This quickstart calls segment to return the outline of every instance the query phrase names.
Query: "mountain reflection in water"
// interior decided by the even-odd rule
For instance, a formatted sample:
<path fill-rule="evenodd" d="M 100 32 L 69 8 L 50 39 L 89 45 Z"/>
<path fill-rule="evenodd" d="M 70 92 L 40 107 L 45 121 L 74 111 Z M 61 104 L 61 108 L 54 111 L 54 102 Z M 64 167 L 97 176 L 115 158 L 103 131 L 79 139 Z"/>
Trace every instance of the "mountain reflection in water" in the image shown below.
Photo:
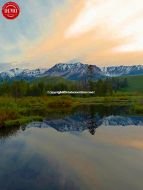
<path fill-rule="evenodd" d="M 114 127 L 121 126 L 143 126 L 143 116 L 130 116 L 126 114 L 128 114 L 128 110 L 129 108 L 124 106 L 122 107 L 117 106 L 119 107 L 114 106 L 110 107 L 98 106 L 81 106 L 76 109 L 72 114 L 62 117 L 50 118 L 45 119 L 43 122 L 33 122 L 26 126 L 28 129 L 28 127 L 49 128 L 49 127 L 54 129 L 60 132 L 82 132 L 86 130 L 88 130 L 92 136 L 95 134 L 97 128 L 101 126 L 116 126 Z"/>
<path fill-rule="evenodd" d="M 121 127 L 130 126 L 143 126 L 143 117 L 135 116 L 130 117 L 120 116 L 114 116 L 114 115 L 106 117 L 101 118 L 101 117 L 97 115 L 93 118 L 87 117 L 87 115 L 81 114 L 77 114 L 75 115 L 69 116 L 62 119 L 46 120 L 43 122 L 33 122 L 26 126 L 26 128 L 30 127 L 45 128 L 49 128 L 47 127 L 53 128 L 56 130 L 60 132 L 81 132 L 87 130 L 93 135 L 95 134 L 97 128 L 101 126 L 113 126 L 117 127 L 117 126 Z"/>
<path fill-rule="evenodd" d="M 32 122 L 25 126 L 18 127 L 0 128 L 0 150 L 1 154 L 0 159 L 0 190 L 83 190 L 122 190 L 143 190 L 142 175 L 143 177 L 143 140 L 142 136 L 143 132 L 143 127 L 135 127 L 138 126 L 143 126 L 143 117 L 139 116 L 132 116 L 128 115 L 128 108 L 124 107 L 108 107 L 94 106 L 86 107 L 74 109 L 72 113 L 66 115 L 60 114 L 49 115 L 43 122 Z"/>
<path fill-rule="evenodd" d="M 17 133 L 20 129 L 24 131 L 25 130 L 32 127 L 39 128 L 52 128 L 59 132 L 82 132 L 86 130 L 88 130 L 89 131 L 91 135 L 95 135 L 97 127 L 103 126 L 110 127 L 110 126 L 115 127 L 137 126 L 143 126 L 143 116 L 130 116 L 126 114 L 125 113 L 128 108 L 124 107 L 112 107 L 109 111 L 104 108 L 100 107 L 99 108 L 103 108 L 99 110 L 98 111 L 98 107 L 91 106 L 85 106 L 84 108 L 80 107 L 73 112 L 73 113 L 66 116 L 64 113 L 64 116 L 60 114 L 53 117 L 50 114 L 50 118 L 45 119 L 43 122 L 32 122 L 27 125 L 19 127 L 5 128 L 0 129 L 0 138 L 4 140 L 7 137 L 12 136 L 17 134 Z M 120 114 L 123 112 L 124 116 Z M 104 110 L 103 113 L 102 111 L 101 113 L 102 109 Z M 113 113 L 114 111 L 115 115 Z"/>

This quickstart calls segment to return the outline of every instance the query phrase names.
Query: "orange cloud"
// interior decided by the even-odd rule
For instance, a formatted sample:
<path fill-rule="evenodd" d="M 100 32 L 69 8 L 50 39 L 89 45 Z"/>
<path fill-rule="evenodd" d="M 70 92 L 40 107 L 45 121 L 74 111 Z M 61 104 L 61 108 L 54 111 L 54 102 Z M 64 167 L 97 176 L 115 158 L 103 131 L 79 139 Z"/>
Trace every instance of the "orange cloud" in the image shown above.
<path fill-rule="evenodd" d="M 143 3 L 137 5 L 135 0 L 129 1 L 117 0 L 116 2 L 113 0 L 109 0 L 108 2 L 102 1 L 89 0 L 85 1 L 86 0 L 73 1 L 69 0 L 69 6 L 64 9 L 66 7 L 61 7 L 56 9 L 51 16 L 53 24 L 52 28 L 48 30 L 50 30 L 52 34 L 47 34 L 43 32 L 40 41 L 35 43 L 29 48 L 28 48 L 23 57 L 31 62 L 33 66 L 37 67 L 37 64 L 41 64 L 41 66 L 49 66 L 49 67 L 58 62 L 65 62 L 72 59 L 76 58 L 88 63 L 92 64 L 103 65 L 119 65 L 123 64 L 127 65 L 136 64 L 142 64 L 143 54 L 143 44 L 141 39 L 143 28 L 140 24 L 143 20 L 143 15 L 140 10 L 143 9 Z"/>

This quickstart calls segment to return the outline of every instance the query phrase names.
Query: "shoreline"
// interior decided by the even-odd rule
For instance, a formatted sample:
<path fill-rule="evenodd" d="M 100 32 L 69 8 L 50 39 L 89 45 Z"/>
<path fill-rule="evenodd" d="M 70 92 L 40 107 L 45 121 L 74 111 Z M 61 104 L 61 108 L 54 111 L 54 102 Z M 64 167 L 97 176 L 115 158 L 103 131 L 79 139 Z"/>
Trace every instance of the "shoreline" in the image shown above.
<path fill-rule="evenodd" d="M 15 99 L 12 97 L 0 97 L 0 127 L 7 127 L 24 125 L 30 122 L 35 121 L 41 121 L 45 118 L 50 114 L 54 114 L 62 112 L 66 114 L 69 113 L 75 108 L 79 106 L 90 106 L 95 105 L 108 106 L 130 106 L 130 114 L 132 114 L 143 115 L 143 96 L 117 96 L 95 97 L 82 97 L 60 96 L 42 96 L 40 97 L 24 97 Z"/>

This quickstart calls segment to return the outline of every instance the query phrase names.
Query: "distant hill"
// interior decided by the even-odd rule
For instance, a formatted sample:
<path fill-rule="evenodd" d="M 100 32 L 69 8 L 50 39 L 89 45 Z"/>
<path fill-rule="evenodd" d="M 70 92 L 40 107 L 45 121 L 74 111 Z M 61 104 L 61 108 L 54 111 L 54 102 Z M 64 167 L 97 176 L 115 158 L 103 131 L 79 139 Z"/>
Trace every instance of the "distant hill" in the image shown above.
<path fill-rule="evenodd" d="M 143 75 L 136 75 L 134 76 L 126 76 L 116 77 L 120 79 L 124 79 L 126 78 L 128 82 L 128 87 L 125 88 L 120 91 L 129 92 L 143 92 Z M 38 78 L 33 80 L 34 83 L 41 82 L 39 81 L 51 84 L 52 82 L 55 85 L 57 85 L 61 83 L 66 85 L 67 83 L 70 86 L 75 84 L 77 82 L 75 81 L 70 80 L 60 77 L 41 77 L 43 78 Z"/>
<path fill-rule="evenodd" d="M 138 75 L 140 76 L 132 76 L 120 77 L 123 78 L 127 78 L 128 83 L 128 87 L 124 88 L 123 91 L 128 92 L 143 92 L 143 75 Z"/>

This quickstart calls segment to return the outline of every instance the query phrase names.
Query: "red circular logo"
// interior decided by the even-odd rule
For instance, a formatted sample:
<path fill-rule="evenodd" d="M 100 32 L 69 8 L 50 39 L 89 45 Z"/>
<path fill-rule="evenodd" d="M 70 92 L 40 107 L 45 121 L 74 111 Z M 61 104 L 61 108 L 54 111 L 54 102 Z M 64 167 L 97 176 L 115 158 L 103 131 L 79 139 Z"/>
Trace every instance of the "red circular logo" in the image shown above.
<path fill-rule="evenodd" d="M 20 12 L 20 9 L 17 3 L 13 2 L 8 2 L 5 4 L 4 5 L 2 8 L 2 13 L 5 18 L 13 20 L 11 19 L 14 19 L 19 16 Z"/>

